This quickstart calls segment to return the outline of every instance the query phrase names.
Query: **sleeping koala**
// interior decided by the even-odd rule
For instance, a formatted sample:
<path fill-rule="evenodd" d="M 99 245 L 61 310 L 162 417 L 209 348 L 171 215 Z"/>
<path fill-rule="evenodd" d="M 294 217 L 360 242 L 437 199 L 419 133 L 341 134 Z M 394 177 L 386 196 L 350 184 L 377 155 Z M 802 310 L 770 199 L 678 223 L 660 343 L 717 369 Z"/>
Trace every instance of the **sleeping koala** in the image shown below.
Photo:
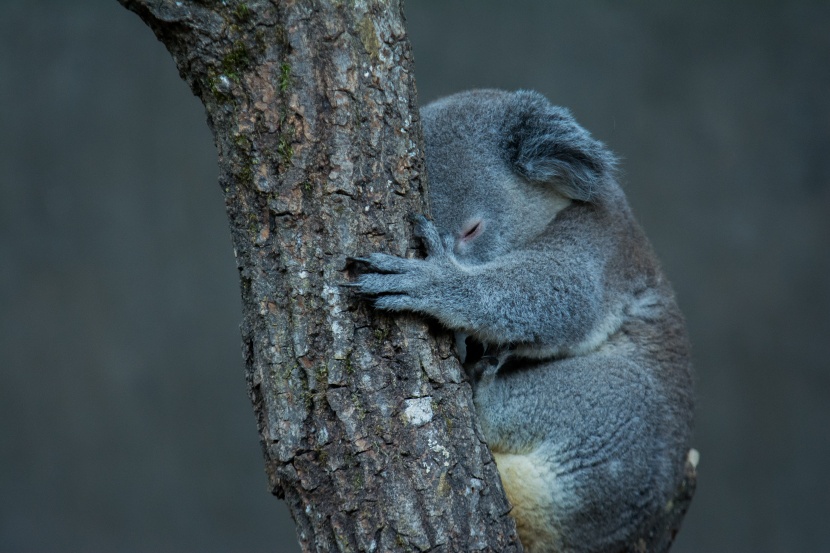
<path fill-rule="evenodd" d="M 693 410 L 690 353 L 683 321 L 670 287 L 641 228 L 637 224 L 614 175 L 615 157 L 576 123 L 567 110 L 552 105 L 538 93 L 482 90 L 459 93 L 426 106 L 422 111 L 433 222 L 422 218 L 418 226 L 429 253 L 426 259 L 409 259 L 377 253 L 359 259 L 367 270 L 352 285 L 382 310 L 415 312 L 431 316 L 458 334 L 459 352 L 471 378 L 479 423 L 497 464 L 526 552 L 618 552 L 667 505 L 682 477 L 691 431 Z"/>

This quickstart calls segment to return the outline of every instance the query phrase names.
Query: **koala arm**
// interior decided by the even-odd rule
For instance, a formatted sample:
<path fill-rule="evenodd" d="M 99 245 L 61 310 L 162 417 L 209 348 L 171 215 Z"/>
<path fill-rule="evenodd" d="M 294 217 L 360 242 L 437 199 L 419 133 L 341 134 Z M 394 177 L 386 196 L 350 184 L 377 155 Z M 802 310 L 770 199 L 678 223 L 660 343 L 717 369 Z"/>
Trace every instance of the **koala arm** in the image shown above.
<path fill-rule="evenodd" d="M 450 244 L 443 242 L 432 222 L 422 219 L 419 226 L 428 250 L 427 259 L 409 259 L 378 253 L 357 260 L 364 263 L 368 271 L 351 284 L 359 292 L 373 297 L 376 308 L 391 311 L 411 311 L 435 317 L 448 328 L 469 333 L 483 343 L 497 345 L 514 345 L 540 356 L 566 352 L 583 344 L 602 320 L 603 300 L 602 268 L 599 256 L 592 254 L 590 246 L 565 239 L 543 244 L 535 248 L 514 251 L 487 263 L 476 265 L 463 265 L 453 256 Z"/>

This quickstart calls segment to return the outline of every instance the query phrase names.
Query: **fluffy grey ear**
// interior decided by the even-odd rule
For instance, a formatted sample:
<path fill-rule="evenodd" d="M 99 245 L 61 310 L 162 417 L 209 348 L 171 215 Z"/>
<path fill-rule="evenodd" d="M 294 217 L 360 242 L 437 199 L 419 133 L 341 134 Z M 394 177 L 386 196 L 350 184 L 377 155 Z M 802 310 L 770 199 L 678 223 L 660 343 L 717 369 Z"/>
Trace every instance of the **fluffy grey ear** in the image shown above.
<path fill-rule="evenodd" d="M 575 121 L 567 109 L 552 105 L 540 94 L 528 91 L 515 92 L 515 98 L 517 110 L 509 122 L 507 149 L 508 155 L 517 173 L 531 181 L 552 184 L 566 197 L 580 201 L 593 202 L 603 196 L 610 184 L 616 164 L 616 158 L 602 143 L 596 140 Z"/>

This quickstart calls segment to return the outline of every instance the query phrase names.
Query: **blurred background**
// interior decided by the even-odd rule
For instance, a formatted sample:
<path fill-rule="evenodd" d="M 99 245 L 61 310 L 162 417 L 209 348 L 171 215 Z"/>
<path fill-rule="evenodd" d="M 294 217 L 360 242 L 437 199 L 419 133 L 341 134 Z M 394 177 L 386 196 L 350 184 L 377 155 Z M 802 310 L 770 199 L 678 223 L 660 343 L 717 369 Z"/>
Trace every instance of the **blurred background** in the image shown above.
<path fill-rule="evenodd" d="M 114 1 L 3 0 L 0 6 L 0 551 L 181 551 L 297 551 L 292 524 L 282 503 L 268 494 L 255 422 L 245 389 L 238 326 L 241 317 L 237 276 L 219 188 L 214 148 L 201 105 L 180 79 L 169 55 L 144 24 Z M 406 3 L 421 102 L 471 87 L 531 88 L 572 109 L 579 121 L 623 157 L 623 183 L 676 288 L 694 342 L 699 404 L 695 444 L 701 453 L 698 491 L 674 552 L 830 552 L 827 524 L 830 495 L 830 30 L 830 2 L 690 0 L 665 2 L 418 0 Z"/>

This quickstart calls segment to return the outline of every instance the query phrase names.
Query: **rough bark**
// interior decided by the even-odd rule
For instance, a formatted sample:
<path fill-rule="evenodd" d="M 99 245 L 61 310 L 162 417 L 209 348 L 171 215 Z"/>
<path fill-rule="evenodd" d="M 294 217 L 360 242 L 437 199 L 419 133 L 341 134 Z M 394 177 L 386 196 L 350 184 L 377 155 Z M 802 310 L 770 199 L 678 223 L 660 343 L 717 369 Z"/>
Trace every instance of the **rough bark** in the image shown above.
<path fill-rule="evenodd" d="M 249 2 L 120 0 L 147 23 L 172 54 L 182 76 L 205 105 L 219 156 L 219 168 L 242 285 L 244 318 L 242 328 L 246 373 L 261 435 L 271 490 L 289 503 L 304 551 L 518 551 L 515 531 L 492 459 L 475 427 L 470 393 L 446 337 L 434 339 L 423 322 L 410 318 L 391 318 L 375 313 L 337 286 L 346 280 L 347 255 L 380 251 L 415 256 L 409 215 L 425 212 L 420 126 L 417 114 L 411 53 L 398 0 Z"/>
<path fill-rule="evenodd" d="M 288 501 L 304 551 L 521 551 L 496 469 L 476 426 L 470 392 L 446 336 L 411 317 L 388 317 L 372 311 L 337 286 L 347 280 L 347 255 L 377 251 L 416 256 L 409 215 L 425 212 L 421 134 L 417 111 L 411 52 L 404 28 L 400 0 L 325 1 L 118 0 L 144 20 L 170 51 L 184 80 L 204 103 L 218 152 L 219 169 L 241 281 L 243 304 L 243 349 L 249 390 L 259 426 L 271 491 Z M 663 543 L 667 550 L 689 501 L 679 500 L 631 550 L 644 551 Z"/>

